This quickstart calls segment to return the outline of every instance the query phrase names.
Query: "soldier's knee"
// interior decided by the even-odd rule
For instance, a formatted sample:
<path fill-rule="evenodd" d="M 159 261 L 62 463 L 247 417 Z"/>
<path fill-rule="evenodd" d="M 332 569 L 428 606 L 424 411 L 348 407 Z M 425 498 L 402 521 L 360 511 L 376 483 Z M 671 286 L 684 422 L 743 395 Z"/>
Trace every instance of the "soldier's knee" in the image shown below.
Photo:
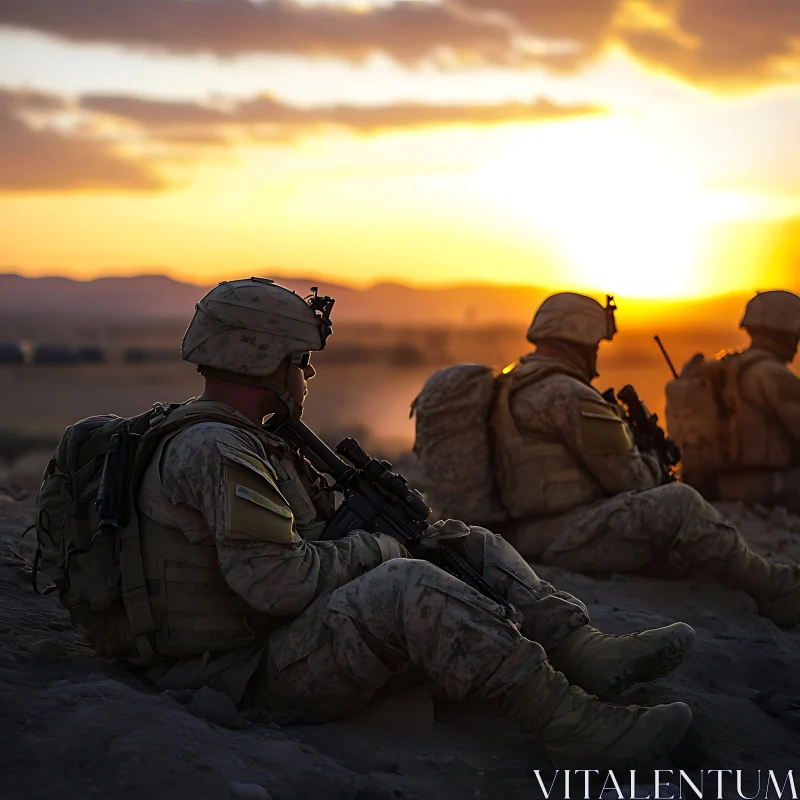
<path fill-rule="evenodd" d="M 694 513 L 701 511 L 710 506 L 693 487 L 680 483 L 670 483 L 648 491 L 653 497 L 658 499 L 658 504 L 671 509 L 677 509 Z"/>
<path fill-rule="evenodd" d="M 489 539 L 494 539 L 496 535 L 486 528 L 479 526 L 469 526 L 469 538 L 478 541 L 483 542 Z"/>
<path fill-rule="evenodd" d="M 650 491 L 658 494 L 659 499 L 658 508 L 663 510 L 665 520 L 670 514 L 682 525 L 691 522 L 700 527 L 709 526 L 715 528 L 735 530 L 734 526 L 694 488 L 682 483 L 672 483 L 657 488 Z"/>
<path fill-rule="evenodd" d="M 441 573 L 440 569 L 429 562 L 423 560 L 407 558 L 395 558 L 380 565 L 370 572 L 373 577 L 380 577 L 388 584 L 406 586 L 428 578 L 435 574 Z"/>

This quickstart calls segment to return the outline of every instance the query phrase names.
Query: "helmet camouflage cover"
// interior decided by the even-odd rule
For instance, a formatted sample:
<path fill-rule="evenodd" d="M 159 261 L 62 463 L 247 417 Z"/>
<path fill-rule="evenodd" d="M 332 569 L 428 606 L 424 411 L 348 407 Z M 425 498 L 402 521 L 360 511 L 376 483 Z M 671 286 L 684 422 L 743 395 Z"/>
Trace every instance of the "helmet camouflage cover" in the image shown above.
<path fill-rule="evenodd" d="M 286 357 L 323 349 L 331 328 L 328 313 L 315 305 L 316 295 L 307 300 L 268 279 L 254 277 L 246 279 L 222 282 L 211 290 L 196 306 L 196 310 L 184 336 L 182 347 L 182 359 L 198 365 L 248 376 L 265 376 L 274 372 Z"/>
<path fill-rule="evenodd" d="M 323 350 L 331 330 L 330 312 L 335 302 L 332 298 L 318 295 L 316 287 L 312 287 L 312 294 L 306 299 L 266 278 L 252 278 L 222 282 L 208 293 L 198 304 L 182 342 L 182 359 L 197 365 L 200 373 L 233 382 L 270 389 L 276 393 L 293 416 L 300 416 L 303 405 L 293 397 L 289 388 L 291 376 L 288 370 L 283 383 L 270 377 L 287 357 L 299 368 L 302 364 L 302 356 L 310 351 Z"/>
<path fill-rule="evenodd" d="M 740 323 L 740 328 L 762 328 L 789 333 L 800 336 L 800 297 L 790 292 L 780 290 L 774 291 L 758 292 L 748 303 Z"/>
<path fill-rule="evenodd" d="M 560 339 L 595 348 L 602 339 L 612 339 L 617 330 L 614 315 L 616 308 L 612 297 L 607 296 L 606 308 L 590 297 L 575 293 L 565 292 L 552 295 L 544 300 L 536 312 L 526 338 L 534 344 L 546 339 Z"/>

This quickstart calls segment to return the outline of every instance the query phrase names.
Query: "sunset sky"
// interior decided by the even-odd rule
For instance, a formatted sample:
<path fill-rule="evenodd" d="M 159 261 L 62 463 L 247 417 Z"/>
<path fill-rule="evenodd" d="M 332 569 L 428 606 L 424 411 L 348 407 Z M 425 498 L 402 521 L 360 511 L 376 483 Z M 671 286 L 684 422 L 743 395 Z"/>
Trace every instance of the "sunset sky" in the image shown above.
<path fill-rule="evenodd" d="M 308 274 L 359 286 L 386 280 L 415 284 L 493 282 L 583 289 L 632 297 L 680 297 L 780 287 L 800 289 L 800 0 L 218 0 L 0 0 L 0 271 L 77 277 L 158 272 L 201 283 L 243 274 Z"/>

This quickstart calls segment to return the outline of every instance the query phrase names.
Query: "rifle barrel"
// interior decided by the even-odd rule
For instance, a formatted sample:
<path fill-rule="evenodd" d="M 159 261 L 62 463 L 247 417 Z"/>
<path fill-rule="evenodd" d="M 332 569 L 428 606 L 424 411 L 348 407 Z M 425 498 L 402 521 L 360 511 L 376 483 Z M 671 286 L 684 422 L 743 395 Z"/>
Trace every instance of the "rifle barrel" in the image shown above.
<path fill-rule="evenodd" d="M 667 352 L 659 336 L 655 334 L 654 338 L 664 357 L 675 380 L 677 380 L 679 376 L 668 353 Z"/>

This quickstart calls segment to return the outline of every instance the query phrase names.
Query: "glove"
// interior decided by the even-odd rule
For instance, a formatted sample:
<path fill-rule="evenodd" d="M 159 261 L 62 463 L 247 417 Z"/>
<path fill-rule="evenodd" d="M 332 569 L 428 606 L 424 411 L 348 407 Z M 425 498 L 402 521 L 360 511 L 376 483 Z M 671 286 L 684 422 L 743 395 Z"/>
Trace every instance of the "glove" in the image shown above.
<path fill-rule="evenodd" d="M 433 549 L 438 548 L 441 544 L 445 544 L 449 546 L 457 545 L 463 545 L 463 540 L 467 538 L 470 534 L 470 528 L 464 523 L 458 520 L 449 519 L 447 520 L 441 520 L 428 527 L 420 543 L 422 547 Z"/>

